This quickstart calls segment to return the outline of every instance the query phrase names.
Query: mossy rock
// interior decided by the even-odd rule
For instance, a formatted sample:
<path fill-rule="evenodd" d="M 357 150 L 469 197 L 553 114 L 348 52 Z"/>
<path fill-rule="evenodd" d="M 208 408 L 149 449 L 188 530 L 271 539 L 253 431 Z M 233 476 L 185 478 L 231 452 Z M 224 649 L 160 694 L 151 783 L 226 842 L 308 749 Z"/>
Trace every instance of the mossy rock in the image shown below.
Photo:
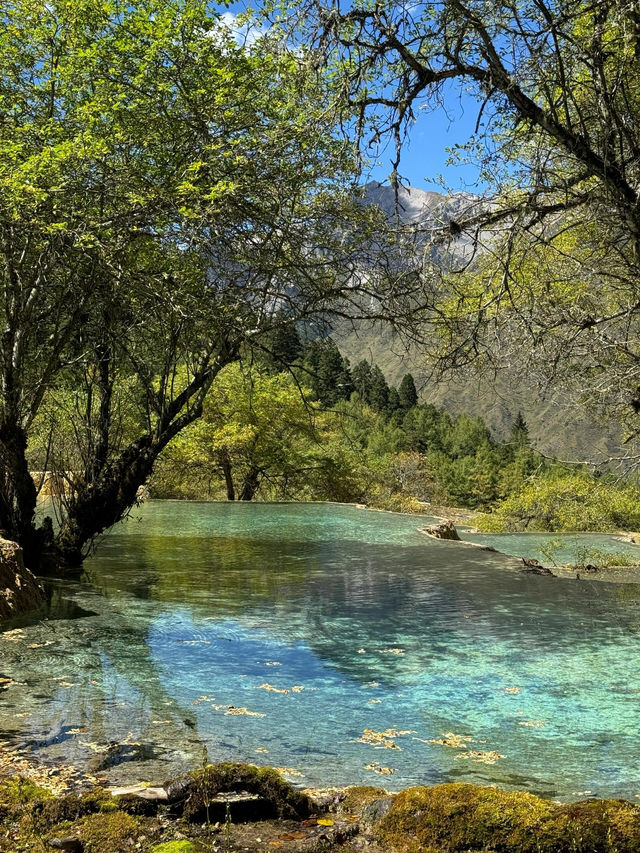
<path fill-rule="evenodd" d="M 368 786 L 352 786 L 347 788 L 344 793 L 344 797 L 340 804 L 341 810 L 353 813 L 359 814 L 364 807 L 378 800 L 388 796 L 388 792 L 383 787 L 367 785 Z"/>
<path fill-rule="evenodd" d="M 12 777 L 0 781 L 0 821 L 22 811 L 24 807 L 34 801 L 50 799 L 53 795 L 47 790 L 22 777 Z"/>
<path fill-rule="evenodd" d="M 576 853 L 596 853 L 614 851 L 621 853 L 640 851 L 640 807 L 623 800 L 604 800 L 589 800 L 558 806 L 553 823 L 553 832 L 550 841 L 549 850 L 555 838 L 565 839 L 566 849 Z"/>
<path fill-rule="evenodd" d="M 270 806 L 271 815 L 265 815 L 264 810 L 260 809 L 259 819 L 269 816 L 291 819 L 300 819 L 308 816 L 310 812 L 310 800 L 292 786 L 276 771 L 271 768 L 260 768 L 252 765 L 230 762 L 224 762 L 205 767 L 190 774 L 195 784 L 190 788 L 184 807 L 184 817 L 193 821 L 201 821 L 207 817 L 207 805 L 219 795 L 230 793 L 245 792 L 256 795 Z"/>
<path fill-rule="evenodd" d="M 132 815 L 151 817 L 157 816 L 160 804 L 156 800 L 152 800 L 132 794 L 128 794 L 119 796 L 115 798 L 115 807 Z"/>
<path fill-rule="evenodd" d="M 118 806 L 109 793 L 99 788 L 80 796 L 71 795 L 35 801 L 31 805 L 23 820 L 28 822 L 35 831 L 40 832 L 45 831 L 51 827 L 64 822 L 72 822 L 91 814 L 114 812 L 118 810 Z"/>
<path fill-rule="evenodd" d="M 160 844 L 151 848 L 150 853 L 197 853 L 197 849 L 191 841 L 185 840 L 180 840 L 178 841 L 172 841 Z"/>
<path fill-rule="evenodd" d="M 85 853 L 129 853 L 135 846 L 139 836 L 144 833 L 140 820 L 124 812 L 118 811 L 109 813 L 94 813 L 73 825 L 73 832 L 84 844 Z"/>
<path fill-rule="evenodd" d="M 513 853 L 636 853 L 640 848 L 640 808 L 628 802 L 607 800 L 582 802 L 566 805 L 555 804 L 528 793 L 516 793 L 464 783 L 454 783 L 429 788 L 421 787 L 410 788 L 395 796 L 389 812 L 376 826 L 376 833 L 383 845 L 408 853 L 461 853 L 465 851 L 507 851 Z"/>

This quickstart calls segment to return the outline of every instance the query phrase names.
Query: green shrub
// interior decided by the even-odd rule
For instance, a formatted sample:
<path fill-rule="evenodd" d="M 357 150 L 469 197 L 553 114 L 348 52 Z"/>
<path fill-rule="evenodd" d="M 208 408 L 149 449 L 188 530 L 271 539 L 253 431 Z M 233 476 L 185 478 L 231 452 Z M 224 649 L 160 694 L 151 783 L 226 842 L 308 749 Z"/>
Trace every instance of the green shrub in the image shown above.
<path fill-rule="evenodd" d="M 584 471 L 568 473 L 551 473 L 529 481 L 519 494 L 514 494 L 505 499 L 492 514 L 478 517 L 477 524 L 481 529 L 490 532 L 516 532 L 525 530 L 556 531 L 582 531 L 597 530 L 601 531 L 634 530 L 640 526 L 640 493 L 634 485 L 616 482 L 603 477 L 597 478 Z"/>

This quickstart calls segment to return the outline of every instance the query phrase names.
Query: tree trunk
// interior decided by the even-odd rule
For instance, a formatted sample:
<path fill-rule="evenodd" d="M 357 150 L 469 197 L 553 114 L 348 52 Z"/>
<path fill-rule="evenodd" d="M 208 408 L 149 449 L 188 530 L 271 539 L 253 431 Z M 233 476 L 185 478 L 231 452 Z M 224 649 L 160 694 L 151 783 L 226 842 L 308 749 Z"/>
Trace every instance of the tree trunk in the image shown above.
<path fill-rule="evenodd" d="M 139 488 L 145 484 L 151 474 L 157 457 L 178 433 L 201 416 L 204 397 L 219 370 L 233 359 L 235 353 L 228 349 L 225 359 L 219 358 L 215 364 L 194 377 L 189 387 L 181 392 L 166 408 L 155 428 L 124 448 L 115 460 L 103 466 L 99 474 L 90 482 L 85 482 L 66 506 L 66 517 L 48 555 L 47 563 L 54 565 L 57 571 L 79 567 L 97 536 L 124 518 L 136 502 Z"/>
<path fill-rule="evenodd" d="M 227 500 L 231 501 L 235 501 L 235 489 L 232 474 L 231 463 L 227 449 L 222 449 L 219 454 L 219 461 L 225 480 L 227 496 Z"/>
<path fill-rule="evenodd" d="M 165 445 L 154 445 L 152 436 L 147 435 L 129 445 L 114 463 L 105 468 L 98 479 L 85 485 L 68 503 L 66 517 L 56 538 L 49 562 L 53 561 L 59 568 L 77 568 L 86 555 L 85 546 L 90 545 L 95 537 L 124 518 L 129 510 L 136 502 L 138 490 L 149 477 L 158 454 Z"/>
<path fill-rule="evenodd" d="M 261 472 L 259 468 L 252 467 L 247 474 L 244 480 L 239 498 L 242 501 L 251 501 L 254 497 L 260 483 L 260 476 Z"/>
<path fill-rule="evenodd" d="M 36 529 L 34 521 L 37 496 L 37 491 L 30 473 L 26 457 L 27 439 L 24 431 L 17 422 L 6 419 L 0 424 L 0 458 L 4 464 L 2 496 L 0 503 L 0 527 L 9 539 L 19 542 L 23 550 L 26 565 L 30 568 L 37 566 L 42 536 Z"/>

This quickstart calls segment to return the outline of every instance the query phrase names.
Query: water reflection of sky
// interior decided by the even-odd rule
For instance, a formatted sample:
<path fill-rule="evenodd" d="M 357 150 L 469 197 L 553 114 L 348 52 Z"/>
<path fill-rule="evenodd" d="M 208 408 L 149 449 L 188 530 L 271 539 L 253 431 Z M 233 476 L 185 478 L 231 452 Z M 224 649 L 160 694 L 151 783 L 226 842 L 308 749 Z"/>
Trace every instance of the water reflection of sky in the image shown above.
<path fill-rule="evenodd" d="M 59 583 L 50 618 L 0 641 L 0 675 L 15 680 L 2 695 L 0 725 L 11 743 L 31 744 L 38 758 L 76 761 L 112 781 L 159 780 L 204 759 L 235 758 L 289 768 L 300 784 L 382 783 L 391 788 L 455 779 L 494 782 L 569 798 L 587 790 L 600 794 L 640 794 L 638 763 L 640 586 L 523 575 L 515 560 L 467 546 L 430 540 L 417 531 L 425 519 L 332 506 L 231 506 L 167 502 L 146 505 L 141 518 L 106 538 L 83 583 Z M 387 739 L 399 748 L 381 748 L 358 741 L 365 729 L 408 732 Z M 464 748 L 435 743 L 451 732 L 463 736 Z M 76 619 L 64 599 L 93 614 Z M 374 767 L 393 768 L 394 775 L 376 775 Z M 492 765 L 473 759 L 498 756 Z"/>

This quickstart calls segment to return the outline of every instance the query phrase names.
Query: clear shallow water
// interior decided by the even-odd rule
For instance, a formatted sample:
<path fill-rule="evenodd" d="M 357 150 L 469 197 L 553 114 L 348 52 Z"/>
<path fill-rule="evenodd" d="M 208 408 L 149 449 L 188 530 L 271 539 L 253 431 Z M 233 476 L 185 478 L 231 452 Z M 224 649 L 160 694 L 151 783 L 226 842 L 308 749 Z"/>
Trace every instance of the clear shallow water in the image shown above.
<path fill-rule="evenodd" d="M 466 541 L 491 546 L 502 553 L 534 558 L 548 566 L 568 564 L 581 565 L 591 562 L 598 562 L 597 552 L 634 556 L 640 562 L 640 547 L 610 535 L 595 533 L 583 533 L 561 534 L 546 532 L 524 533 L 482 534 L 469 532 L 463 528 L 459 528 L 460 536 Z"/>
<path fill-rule="evenodd" d="M 31 750 L 37 759 L 70 761 L 113 783 L 163 779 L 208 760 L 238 759 L 287 768 L 291 781 L 310 786 L 364 782 L 397 789 L 413 784 L 460 780 L 494 783 L 568 799 L 587 794 L 640 796 L 640 584 L 588 582 L 523 574 L 514 559 L 469 546 L 432 540 L 417 531 L 430 520 L 333 505 L 244 505 L 155 502 L 106 537 L 81 582 L 54 582 L 50 618 L 0 636 L 0 676 L 12 680 L 0 696 L 2 741 Z M 365 729 L 407 732 L 387 737 L 398 750 L 359 742 Z M 529 556 L 530 536 L 509 543 L 509 550 Z M 452 739 L 446 733 L 462 734 L 463 749 L 429 741 Z M 619 547 L 610 537 L 598 537 L 597 547 Z M 376 775 L 373 765 L 393 769 L 393 775 Z M 500 537 L 481 537 L 489 545 Z"/>

